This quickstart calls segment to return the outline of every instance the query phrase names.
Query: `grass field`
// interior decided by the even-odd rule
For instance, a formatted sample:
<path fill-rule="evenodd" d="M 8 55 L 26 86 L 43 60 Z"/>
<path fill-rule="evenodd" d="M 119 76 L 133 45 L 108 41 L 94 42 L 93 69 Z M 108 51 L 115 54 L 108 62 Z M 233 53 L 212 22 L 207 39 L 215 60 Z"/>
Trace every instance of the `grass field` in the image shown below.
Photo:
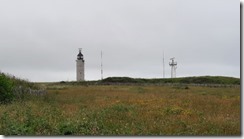
<path fill-rule="evenodd" d="M 15 101 L 11 104 L 5 105 L 0 105 L 0 134 L 7 135 L 230 135 L 241 136 L 241 124 L 240 109 L 241 105 L 240 96 L 240 87 L 234 88 L 223 88 L 195 87 L 191 86 L 187 87 L 157 86 L 150 85 L 148 86 L 117 86 L 113 85 L 101 86 L 86 86 L 58 84 L 47 86 L 48 94 L 43 96 L 32 96 L 27 98 L 23 101 Z"/>

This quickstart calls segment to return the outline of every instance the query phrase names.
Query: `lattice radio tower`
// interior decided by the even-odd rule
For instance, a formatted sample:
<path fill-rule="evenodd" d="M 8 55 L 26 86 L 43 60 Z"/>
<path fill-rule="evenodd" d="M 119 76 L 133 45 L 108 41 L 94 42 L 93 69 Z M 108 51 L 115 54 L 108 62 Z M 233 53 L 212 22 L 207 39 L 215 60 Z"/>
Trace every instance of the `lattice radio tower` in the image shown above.
<path fill-rule="evenodd" d="M 165 78 L 165 69 L 164 56 L 164 50 L 163 52 L 163 78 Z"/>
<path fill-rule="evenodd" d="M 174 57 L 170 59 L 172 61 L 168 63 L 170 64 L 169 65 L 171 66 L 171 78 L 175 78 L 176 76 L 176 74 L 177 62 L 173 60 L 176 59 Z"/>
<path fill-rule="evenodd" d="M 101 80 L 103 80 L 103 60 L 102 57 L 103 59 L 102 54 L 102 50 L 101 52 Z"/>

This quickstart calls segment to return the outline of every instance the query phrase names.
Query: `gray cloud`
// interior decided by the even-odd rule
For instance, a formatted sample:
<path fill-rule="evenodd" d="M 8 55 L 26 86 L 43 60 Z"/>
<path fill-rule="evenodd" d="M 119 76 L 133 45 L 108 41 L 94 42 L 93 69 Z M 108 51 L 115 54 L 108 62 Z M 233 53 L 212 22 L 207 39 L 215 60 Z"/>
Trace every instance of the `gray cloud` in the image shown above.
<path fill-rule="evenodd" d="M 222 0 L 207 0 L 203 1 L 197 0 L 109 0 L 39 0 L 35 1 L 29 0 L 1 0 L 0 5 L 0 70 L 14 74 L 20 77 L 27 78 L 32 81 L 46 81 L 75 80 L 75 62 L 78 52 L 78 48 L 83 48 L 83 52 L 85 59 L 85 71 L 87 80 L 100 79 L 100 51 L 103 50 L 104 76 L 126 76 L 146 78 L 162 78 L 162 56 L 164 51 L 165 55 L 166 77 L 170 77 L 170 68 L 168 64 L 170 58 L 175 56 L 178 63 L 177 76 L 182 76 L 218 75 L 240 77 L 240 4 L 238 1 Z"/>

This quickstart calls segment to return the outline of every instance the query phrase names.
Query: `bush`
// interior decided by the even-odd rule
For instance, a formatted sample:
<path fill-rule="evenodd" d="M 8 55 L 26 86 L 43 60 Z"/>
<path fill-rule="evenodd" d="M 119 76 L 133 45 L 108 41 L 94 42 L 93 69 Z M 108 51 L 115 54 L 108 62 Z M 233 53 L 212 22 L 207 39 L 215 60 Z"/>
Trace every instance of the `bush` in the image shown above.
<path fill-rule="evenodd" d="M 126 77 L 109 77 L 107 78 L 102 80 L 102 82 L 106 82 L 119 83 L 136 83 L 137 82 L 134 78 Z"/>
<path fill-rule="evenodd" d="M 0 74 L 0 102 L 1 104 L 6 103 L 8 103 L 12 101 L 14 96 L 12 91 L 13 87 L 13 83 L 6 75 L 2 74 Z"/>
<path fill-rule="evenodd" d="M 67 83 L 64 81 L 60 81 L 61 84 Z"/>

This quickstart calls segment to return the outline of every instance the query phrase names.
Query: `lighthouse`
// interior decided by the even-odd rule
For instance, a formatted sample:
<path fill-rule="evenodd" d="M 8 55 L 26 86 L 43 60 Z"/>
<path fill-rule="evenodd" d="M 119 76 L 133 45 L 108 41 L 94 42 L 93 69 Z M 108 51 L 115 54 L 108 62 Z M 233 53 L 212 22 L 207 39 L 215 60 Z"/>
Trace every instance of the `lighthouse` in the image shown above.
<path fill-rule="evenodd" d="M 81 52 L 81 50 L 83 49 L 79 48 L 79 52 L 77 56 L 76 65 L 77 79 L 77 81 L 84 81 L 85 80 L 84 75 L 84 61 L 85 63 L 83 55 Z"/>

